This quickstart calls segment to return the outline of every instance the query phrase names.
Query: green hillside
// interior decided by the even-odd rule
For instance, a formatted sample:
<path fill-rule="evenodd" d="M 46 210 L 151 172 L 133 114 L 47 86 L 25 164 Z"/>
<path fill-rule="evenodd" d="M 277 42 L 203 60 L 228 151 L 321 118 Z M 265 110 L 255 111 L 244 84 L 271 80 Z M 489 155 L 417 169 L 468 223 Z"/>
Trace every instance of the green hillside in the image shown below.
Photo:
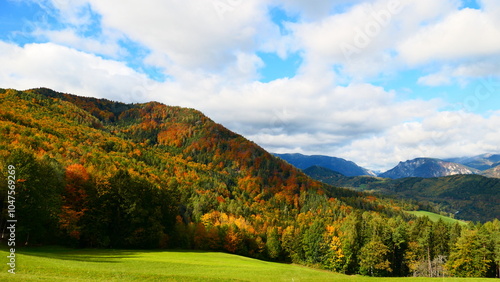
<path fill-rule="evenodd" d="M 423 216 L 427 217 L 431 220 L 435 222 L 441 220 L 447 223 L 451 224 L 460 223 L 458 224 L 466 225 L 467 223 L 463 221 L 458 220 L 450 217 L 445 216 L 430 212 L 426 211 L 408 211 L 408 213 L 412 214 L 419 217 L 423 217 Z"/>
<path fill-rule="evenodd" d="M 223 252 L 272 261 L 289 262 L 343 273 L 376 276 L 441 276 L 446 268 L 453 276 L 493 277 L 500 262 L 497 245 L 500 232 L 500 221 L 462 227 L 407 214 L 400 202 L 329 185 L 312 179 L 299 170 L 270 154 L 254 143 L 214 122 L 197 110 L 164 105 L 160 103 L 128 104 L 61 93 L 42 88 L 23 91 L 0 89 L 0 174 L 4 180 L 0 181 L 1 209 L 1 225 L 5 231 L 9 219 L 16 218 L 15 246 L 56 244 L 71 247 L 113 249 L 184 249 Z M 10 210 L 9 205 L 15 205 L 15 213 Z M 464 253 L 472 259 L 463 261 Z M 7 236 L 0 242 L 5 245 Z"/>

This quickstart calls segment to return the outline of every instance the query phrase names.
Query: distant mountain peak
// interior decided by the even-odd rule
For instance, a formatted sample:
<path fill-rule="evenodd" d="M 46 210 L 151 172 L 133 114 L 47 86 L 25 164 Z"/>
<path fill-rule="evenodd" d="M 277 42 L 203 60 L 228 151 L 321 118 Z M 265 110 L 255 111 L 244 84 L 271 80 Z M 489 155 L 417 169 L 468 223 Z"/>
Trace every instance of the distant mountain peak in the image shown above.
<path fill-rule="evenodd" d="M 484 176 L 496 178 L 500 178 L 500 163 L 497 163 L 496 165 L 491 168 L 487 170 L 483 171 L 483 173 L 482 173 Z"/>
<path fill-rule="evenodd" d="M 500 164 L 500 154 L 488 153 L 470 157 L 465 157 L 445 159 L 445 161 L 455 162 L 473 168 L 480 170 L 487 170 L 495 167 Z"/>
<path fill-rule="evenodd" d="M 303 170 L 313 166 L 320 166 L 340 173 L 346 176 L 355 176 L 368 175 L 375 176 L 375 173 L 369 170 L 359 166 L 353 162 L 340 158 L 328 156 L 320 155 L 305 155 L 298 153 L 290 153 L 286 154 L 273 154 L 276 156 L 286 161 L 296 167 Z"/>
<path fill-rule="evenodd" d="M 415 159 L 402 162 L 392 169 L 378 176 L 383 177 L 394 179 L 408 177 L 424 177 L 424 178 L 445 176 L 463 174 L 477 174 L 478 172 L 476 169 L 470 168 L 460 164 L 433 158 L 415 158 Z"/>

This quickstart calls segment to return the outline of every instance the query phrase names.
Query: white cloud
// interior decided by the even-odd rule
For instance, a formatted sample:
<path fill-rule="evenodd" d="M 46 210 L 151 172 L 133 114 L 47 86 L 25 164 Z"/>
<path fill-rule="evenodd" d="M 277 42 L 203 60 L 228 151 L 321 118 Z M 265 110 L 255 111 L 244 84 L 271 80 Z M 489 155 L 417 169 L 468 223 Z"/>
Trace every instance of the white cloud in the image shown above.
<path fill-rule="evenodd" d="M 77 35 L 74 29 L 54 30 L 43 30 L 39 28 L 31 32 L 34 36 L 48 40 L 53 43 L 70 47 L 90 53 L 105 55 L 114 58 L 118 58 L 127 54 L 127 51 L 118 45 L 116 38 L 108 34 L 108 36 L 99 39 L 87 38 Z"/>
<path fill-rule="evenodd" d="M 386 170 L 391 168 L 399 162 L 420 157 L 426 157 L 447 158 L 461 156 L 472 156 L 487 152 L 498 152 L 500 148 L 498 142 L 500 135 L 497 130 L 492 130 L 500 123 L 500 112 L 493 113 L 490 117 L 484 117 L 475 114 L 462 112 L 438 112 L 419 122 L 411 122 L 403 123 L 393 126 L 384 133 L 355 140 L 350 144 L 337 149 L 335 155 L 347 158 L 369 168 L 380 170 Z"/>
<path fill-rule="evenodd" d="M 433 114 L 441 104 L 440 100 L 426 101 L 413 100 L 409 101 L 398 101 L 394 92 L 389 92 L 379 87 L 367 84 L 355 84 L 345 87 L 335 86 L 331 80 L 330 89 L 325 91 L 325 87 L 308 83 L 307 77 L 297 77 L 292 79 L 277 80 L 267 84 L 261 83 L 226 89 L 219 95 L 212 95 L 209 105 L 205 103 L 204 111 L 218 121 L 272 151 L 295 151 L 328 154 L 339 153 L 341 149 L 355 141 L 381 134 L 393 127 L 404 122 L 426 117 Z"/>
<path fill-rule="evenodd" d="M 231 66 L 241 63 L 241 54 L 246 53 L 249 57 L 254 52 L 271 37 L 279 37 L 279 28 L 272 24 L 266 12 L 266 7 L 257 1 L 209 1 L 199 0 L 186 2 L 178 1 L 149 1 L 145 2 L 121 1 L 98 1 L 90 0 L 92 8 L 101 14 L 104 28 L 110 28 L 122 31 L 130 38 L 150 48 L 153 56 L 166 58 L 158 63 L 165 62 L 169 65 L 162 65 L 170 74 L 177 69 L 200 70 L 211 72 L 220 72 Z"/>
<path fill-rule="evenodd" d="M 297 44 L 306 50 L 306 54 L 310 59 L 326 61 L 327 64 L 344 63 L 348 63 L 353 59 L 378 49 L 375 41 L 381 42 L 384 40 L 376 38 L 384 35 L 384 27 L 387 26 L 393 15 L 387 11 L 387 17 L 379 23 L 371 14 L 372 10 L 377 12 L 383 11 L 385 7 L 379 6 L 375 7 L 367 4 L 363 4 L 354 7 L 345 13 L 332 15 L 317 22 L 291 24 L 291 27 L 297 39 Z"/>
<path fill-rule="evenodd" d="M 448 73 L 444 72 L 439 72 L 441 73 L 436 73 L 427 75 L 418 79 L 418 83 L 424 85 L 431 86 L 435 86 L 448 85 L 451 83 L 450 76 Z"/>
<path fill-rule="evenodd" d="M 340 64 L 343 75 L 362 81 L 366 78 L 376 76 L 383 73 L 396 71 L 403 67 L 399 58 L 396 48 L 401 41 L 407 40 L 408 35 L 417 31 L 422 24 L 435 22 L 448 13 L 455 10 L 458 5 L 457 0 L 441 1 L 426 0 L 422 1 L 408 0 L 380 0 L 371 2 L 367 1 L 352 6 L 344 12 L 330 15 L 319 20 L 310 22 L 290 24 L 290 28 L 294 34 L 297 46 L 305 51 L 306 64 L 304 68 L 313 69 L 320 65 L 321 69 Z"/>
<path fill-rule="evenodd" d="M 480 58 L 486 56 L 498 55 L 500 51 L 500 28 L 489 14 L 479 10 L 470 9 L 466 8 L 452 13 L 443 20 L 434 24 L 422 27 L 417 34 L 409 38 L 400 44 L 398 48 L 401 58 L 406 62 L 413 65 L 424 64 L 433 61 L 451 61 L 459 59 L 463 59 Z"/>
<path fill-rule="evenodd" d="M 344 9 L 348 8 L 357 3 L 361 2 L 361 0 L 339 0 L 335 1 L 327 0 L 286 0 L 282 1 L 276 1 L 278 5 L 280 5 L 289 13 L 293 15 L 299 15 L 306 21 L 315 21 L 328 16 L 331 11 L 335 9 Z"/>
<path fill-rule="evenodd" d="M 6 43 L 0 41 L 0 61 L 5 67 L 0 70 L 0 87 L 23 89 L 42 87 L 48 87 L 60 91 L 86 96 L 101 97 L 128 102 L 144 101 L 148 97 L 141 97 L 143 87 L 153 89 L 154 83 L 149 81 L 145 75 L 139 74 L 122 63 L 103 59 L 97 56 L 52 43 L 40 44 L 27 44 L 23 47 Z"/>
<path fill-rule="evenodd" d="M 483 78 L 488 78 L 489 80 L 500 77 L 500 57 L 495 57 L 481 60 L 467 61 L 462 63 L 441 65 L 438 71 L 421 77 L 417 80 L 419 84 L 429 86 L 443 86 L 455 84 L 458 84 L 462 86 L 466 86 L 472 82 L 477 82 L 478 79 Z"/>
<path fill-rule="evenodd" d="M 50 2 L 60 15 L 59 14 L 59 19 L 63 22 L 75 26 L 84 26 L 88 24 L 91 20 L 92 16 L 88 7 L 86 0 L 31 0 L 39 3 L 40 5 L 44 6 L 44 11 L 48 12 L 52 10 L 46 6 L 46 2 Z"/>
<path fill-rule="evenodd" d="M 498 55 L 497 57 L 485 59 L 486 60 L 476 60 L 472 62 L 468 62 L 457 65 L 453 71 L 450 75 L 457 77 L 468 77 L 475 78 L 480 77 L 495 76 L 500 77 L 500 58 Z"/>

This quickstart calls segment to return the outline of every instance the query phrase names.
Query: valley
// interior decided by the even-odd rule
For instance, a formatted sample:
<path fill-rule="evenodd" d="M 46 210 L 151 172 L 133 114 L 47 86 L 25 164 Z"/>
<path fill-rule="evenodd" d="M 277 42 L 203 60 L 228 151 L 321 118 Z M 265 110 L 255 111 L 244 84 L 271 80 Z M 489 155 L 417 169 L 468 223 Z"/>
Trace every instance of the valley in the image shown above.
<path fill-rule="evenodd" d="M 500 178 L 489 178 L 478 175 L 457 175 L 427 178 L 419 177 L 410 177 L 395 179 L 365 176 L 347 177 L 328 169 L 316 166 L 303 170 L 309 176 L 328 184 L 340 187 L 345 187 L 356 190 L 394 197 L 394 198 L 407 200 L 420 208 L 438 213 L 442 212 L 463 220 L 483 222 L 500 218 Z"/>

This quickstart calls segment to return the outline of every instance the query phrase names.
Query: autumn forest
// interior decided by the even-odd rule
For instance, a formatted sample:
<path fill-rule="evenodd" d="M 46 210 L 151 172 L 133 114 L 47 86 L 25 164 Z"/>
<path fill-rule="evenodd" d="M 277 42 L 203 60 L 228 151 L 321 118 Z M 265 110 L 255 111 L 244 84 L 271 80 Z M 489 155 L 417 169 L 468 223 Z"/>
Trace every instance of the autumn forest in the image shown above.
<path fill-rule="evenodd" d="M 7 178 L 9 164 L 16 168 L 16 187 L 18 229 L 16 238 L 18 245 L 42 245 L 57 244 L 77 248 L 188 249 L 222 251 L 271 261 L 290 262 L 343 273 L 373 276 L 415 276 L 500 277 L 500 221 L 448 223 L 415 216 L 406 212 L 422 209 L 418 202 L 393 199 L 328 185 L 310 178 L 301 171 L 267 152 L 256 144 L 214 122 L 197 110 L 163 105 L 159 103 L 130 104 L 60 93 L 44 88 L 21 91 L 0 88 L 0 172 L 3 180 Z M 4 233 L 7 222 L 7 180 L 0 182 L 2 200 L 1 228 Z"/>

